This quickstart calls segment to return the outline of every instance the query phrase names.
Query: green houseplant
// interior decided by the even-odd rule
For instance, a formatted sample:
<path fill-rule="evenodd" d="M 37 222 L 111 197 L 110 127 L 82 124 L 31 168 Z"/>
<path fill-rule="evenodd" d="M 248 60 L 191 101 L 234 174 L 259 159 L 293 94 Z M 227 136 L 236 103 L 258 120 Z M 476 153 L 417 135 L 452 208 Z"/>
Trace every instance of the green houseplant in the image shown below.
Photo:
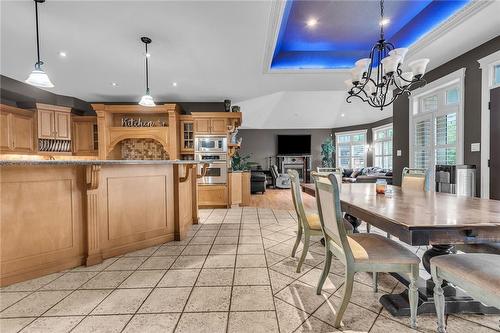
<path fill-rule="evenodd" d="M 325 139 L 323 143 L 321 145 L 322 167 L 327 167 L 331 168 L 334 167 L 334 161 L 333 156 L 335 153 L 335 148 L 333 144 L 333 140 L 331 134 L 329 137 Z"/>
<path fill-rule="evenodd" d="M 231 163 L 232 171 L 245 171 L 250 170 L 250 164 L 248 161 L 251 155 L 249 154 L 244 155 L 240 155 L 238 151 L 236 151 L 234 155 L 233 154 Z"/>

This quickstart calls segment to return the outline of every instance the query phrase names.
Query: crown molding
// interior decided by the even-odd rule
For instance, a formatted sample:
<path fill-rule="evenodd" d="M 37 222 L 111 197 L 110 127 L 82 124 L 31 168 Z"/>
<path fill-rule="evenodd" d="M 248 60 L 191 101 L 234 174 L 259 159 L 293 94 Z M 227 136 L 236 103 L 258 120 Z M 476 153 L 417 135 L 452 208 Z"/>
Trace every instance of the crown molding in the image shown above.
<path fill-rule="evenodd" d="M 408 53 L 406 57 L 409 58 L 416 53 L 416 51 L 420 50 L 428 46 L 443 36 L 448 32 L 453 29 L 472 16 L 483 9 L 487 7 L 495 2 L 495 0 L 473 0 L 472 2 L 465 6 L 450 17 L 434 29 L 426 34 L 409 47 Z"/>
<path fill-rule="evenodd" d="M 271 70 L 271 65 L 279 33 L 281 22 L 283 17 L 286 4 L 286 0 L 273 0 L 271 5 L 263 66 L 263 74 L 320 74 L 343 73 L 349 73 L 350 69 L 275 69 Z M 418 51 L 428 46 L 472 16 L 495 2 L 495 0 L 474 0 L 462 8 L 434 29 L 426 34 L 409 47 L 408 53 L 406 57 L 409 58 Z"/>

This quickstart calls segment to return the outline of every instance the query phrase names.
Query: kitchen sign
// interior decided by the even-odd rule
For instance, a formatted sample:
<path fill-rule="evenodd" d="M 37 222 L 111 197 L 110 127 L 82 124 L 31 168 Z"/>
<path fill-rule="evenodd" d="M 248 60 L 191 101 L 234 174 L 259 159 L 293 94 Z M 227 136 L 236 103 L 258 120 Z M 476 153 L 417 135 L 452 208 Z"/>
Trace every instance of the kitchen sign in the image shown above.
<path fill-rule="evenodd" d="M 167 127 L 168 123 L 164 121 L 158 120 L 154 121 L 152 120 L 144 121 L 140 118 L 134 119 L 136 118 L 130 118 L 124 117 L 121 119 L 121 123 L 122 127 Z"/>

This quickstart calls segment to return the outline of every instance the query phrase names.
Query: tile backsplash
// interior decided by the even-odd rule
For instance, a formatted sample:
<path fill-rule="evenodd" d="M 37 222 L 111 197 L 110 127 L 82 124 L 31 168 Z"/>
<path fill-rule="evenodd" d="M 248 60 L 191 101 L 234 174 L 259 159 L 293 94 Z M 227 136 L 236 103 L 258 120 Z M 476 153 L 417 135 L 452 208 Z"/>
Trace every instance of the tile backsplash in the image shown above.
<path fill-rule="evenodd" d="M 127 160 L 164 160 L 169 159 L 168 153 L 164 149 L 162 145 L 158 141 L 151 139 L 126 139 L 121 142 L 121 155 L 122 159 Z"/>

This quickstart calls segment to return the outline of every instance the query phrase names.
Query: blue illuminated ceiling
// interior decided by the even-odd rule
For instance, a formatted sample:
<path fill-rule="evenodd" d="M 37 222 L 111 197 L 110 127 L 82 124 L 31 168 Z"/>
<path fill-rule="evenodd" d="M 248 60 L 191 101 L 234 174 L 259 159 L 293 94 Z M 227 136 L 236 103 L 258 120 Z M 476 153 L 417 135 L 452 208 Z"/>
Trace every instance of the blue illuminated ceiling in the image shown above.
<path fill-rule="evenodd" d="M 356 60 L 367 57 L 374 44 L 379 38 L 379 32 L 380 10 L 378 1 L 356 1 L 288 0 L 285 6 L 271 65 L 271 69 L 328 69 L 351 68 Z M 385 1 L 385 17 L 391 19 L 386 29 L 385 38 L 397 47 L 409 47 L 423 36 L 441 24 L 471 1 L 467 0 L 406 0 L 394 1 Z M 319 22 L 313 27 L 308 27 L 306 23 L 313 18 Z"/>

